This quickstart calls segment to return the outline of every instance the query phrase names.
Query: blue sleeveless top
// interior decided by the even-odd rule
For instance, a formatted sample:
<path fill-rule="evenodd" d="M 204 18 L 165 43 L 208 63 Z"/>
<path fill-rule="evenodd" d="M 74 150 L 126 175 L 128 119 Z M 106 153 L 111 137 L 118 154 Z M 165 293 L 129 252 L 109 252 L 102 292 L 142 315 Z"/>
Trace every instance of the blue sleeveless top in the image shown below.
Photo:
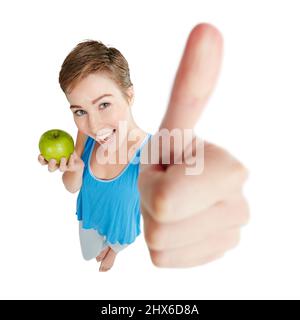
<path fill-rule="evenodd" d="M 120 244 L 129 244 L 135 241 L 135 238 L 141 233 L 140 226 L 140 196 L 138 188 L 138 179 L 140 163 L 140 157 L 141 149 L 152 135 L 148 133 L 144 140 L 135 153 L 133 157 L 120 174 L 112 179 L 100 179 L 94 176 L 90 167 L 90 159 L 96 141 L 90 137 L 87 138 L 82 156 L 81 157 L 85 165 L 82 180 L 82 185 L 77 198 L 76 212 L 77 220 L 82 221 L 82 228 L 87 229 L 93 228 L 98 231 L 99 235 L 106 236 L 106 241 L 111 244 L 119 243 Z"/>

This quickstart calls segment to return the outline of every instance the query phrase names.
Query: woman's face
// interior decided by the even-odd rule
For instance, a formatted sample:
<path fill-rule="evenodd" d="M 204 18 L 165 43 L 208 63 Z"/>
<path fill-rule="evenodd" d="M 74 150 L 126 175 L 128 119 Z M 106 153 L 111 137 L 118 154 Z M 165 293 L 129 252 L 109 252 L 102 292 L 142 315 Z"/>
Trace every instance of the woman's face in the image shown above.
<path fill-rule="evenodd" d="M 123 128 L 126 123 L 126 133 L 134 127 L 130 106 L 132 105 L 133 97 L 133 88 L 128 89 L 128 94 L 132 97 L 129 103 L 125 98 L 116 83 L 104 72 L 98 72 L 89 75 L 80 81 L 66 97 L 70 104 L 70 108 L 73 114 L 74 120 L 78 130 L 94 139 L 99 143 L 103 143 L 105 138 L 115 134 L 117 138 L 119 135 L 120 124 Z M 120 121 L 126 121 L 121 123 Z"/>

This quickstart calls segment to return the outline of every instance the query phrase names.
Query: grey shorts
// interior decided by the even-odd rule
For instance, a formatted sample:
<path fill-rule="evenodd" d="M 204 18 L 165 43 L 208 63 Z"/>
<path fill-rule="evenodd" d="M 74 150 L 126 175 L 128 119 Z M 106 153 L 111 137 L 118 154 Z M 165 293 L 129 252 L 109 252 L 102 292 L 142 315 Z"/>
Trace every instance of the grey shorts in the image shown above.
<path fill-rule="evenodd" d="M 90 260 L 97 257 L 103 250 L 109 246 L 111 249 L 117 253 L 126 248 L 129 244 L 126 244 L 122 245 L 118 243 L 114 244 L 110 244 L 110 243 L 106 241 L 106 236 L 103 236 L 98 233 L 95 229 L 86 229 L 82 228 L 82 221 L 79 221 L 79 235 L 82 255 L 85 260 Z"/>

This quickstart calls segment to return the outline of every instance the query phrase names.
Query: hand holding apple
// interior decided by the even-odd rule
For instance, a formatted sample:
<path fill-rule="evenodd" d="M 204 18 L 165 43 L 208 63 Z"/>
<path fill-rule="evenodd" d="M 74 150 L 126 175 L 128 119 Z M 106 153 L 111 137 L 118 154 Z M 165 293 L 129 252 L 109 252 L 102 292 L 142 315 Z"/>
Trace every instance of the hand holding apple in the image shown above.
<path fill-rule="evenodd" d="M 55 159 L 59 164 L 61 158 L 65 157 L 68 161 L 68 159 L 74 150 L 74 142 L 72 136 L 66 132 L 62 130 L 56 129 L 45 131 L 40 138 L 39 143 L 39 149 L 43 157 L 48 161 L 51 159 Z"/>
<path fill-rule="evenodd" d="M 50 159 L 49 163 L 41 154 L 38 157 L 38 161 L 43 165 L 48 165 L 48 170 L 49 172 L 53 172 L 57 170 L 58 169 L 62 172 L 68 171 L 73 172 L 81 170 L 83 170 L 84 166 L 84 162 L 77 154 L 75 150 L 70 156 L 68 162 L 67 159 L 63 157 L 58 165 L 55 159 Z"/>
<path fill-rule="evenodd" d="M 43 165 L 48 164 L 48 170 L 52 172 L 59 168 L 61 172 L 68 171 L 75 171 L 83 169 L 84 163 L 74 150 L 74 142 L 72 136 L 66 132 L 62 130 L 57 129 L 49 130 L 42 134 L 39 141 L 39 148 L 41 153 L 38 158 L 39 162 Z"/>

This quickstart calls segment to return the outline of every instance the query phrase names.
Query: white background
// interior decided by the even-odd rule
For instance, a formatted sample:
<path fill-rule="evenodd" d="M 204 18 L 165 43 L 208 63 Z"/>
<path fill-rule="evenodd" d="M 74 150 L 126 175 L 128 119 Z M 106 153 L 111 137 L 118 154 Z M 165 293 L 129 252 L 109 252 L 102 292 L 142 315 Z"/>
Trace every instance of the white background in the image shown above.
<path fill-rule="evenodd" d="M 250 0 L 220 1 L 58 1 L 45 2 L 28 0 L 0 2 L 1 115 L 0 120 L 1 139 L 0 264 L 0 297 L 6 299 L 80 299 L 235 299 L 300 298 L 300 269 L 299 140 L 300 30 L 299 1 Z M 93 260 L 88 262 L 81 257 L 75 209 L 77 194 L 70 194 L 64 189 L 60 172 L 50 173 L 38 163 L 38 141 L 41 134 L 48 129 L 60 128 L 69 132 L 76 138 L 76 128 L 66 99 L 58 84 L 58 74 L 64 58 L 77 43 L 85 39 L 96 39 L 119 49 L 128 61 L 136 94 L 133 112 L 139 126 L 152 133 L 156 131 L 164 114 L 173 81 L 188 34 L 195 25 L 202 22 L 212 23 L 221 31 L 224 38 L 224 52 L 222 70 L 215 90 L 196 129 L 198 135 L 227 149 L 245 164 L 251 172 L 244 189 L 250 205 L 251 219 L 249 225 L 243 228 L 240 245 L 222 259 L 204 266 L 185 269 L 161 269 L 152 265 L 142 233 L 134 244 L 118 254 L 114 266 L 109 272 L 98 273 L 98 264 Z"/>

